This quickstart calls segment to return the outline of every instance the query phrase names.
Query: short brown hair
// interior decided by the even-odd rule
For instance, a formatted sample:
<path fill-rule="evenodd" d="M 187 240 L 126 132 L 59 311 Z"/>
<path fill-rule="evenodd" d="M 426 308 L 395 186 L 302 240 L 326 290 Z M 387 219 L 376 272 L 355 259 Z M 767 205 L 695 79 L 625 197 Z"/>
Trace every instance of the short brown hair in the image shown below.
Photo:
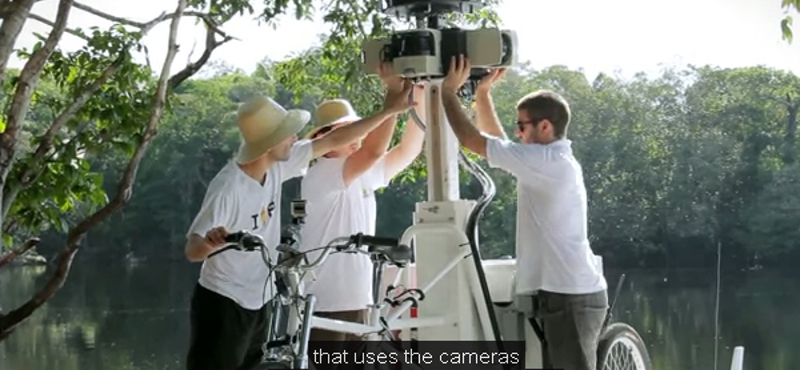
<path fill-rule="evenodd" d="M 529 94 L 520 99 L 516 106 L 517 110 L 524 110 L 532 121 L 537 122 L 546 119 L 553 125 L 554 133 L 555 137 L 561 139 L 565 138 L 571 115 L 570 108 L 566 100 L 560 94 L 547 90 L 540 90 Z"/>

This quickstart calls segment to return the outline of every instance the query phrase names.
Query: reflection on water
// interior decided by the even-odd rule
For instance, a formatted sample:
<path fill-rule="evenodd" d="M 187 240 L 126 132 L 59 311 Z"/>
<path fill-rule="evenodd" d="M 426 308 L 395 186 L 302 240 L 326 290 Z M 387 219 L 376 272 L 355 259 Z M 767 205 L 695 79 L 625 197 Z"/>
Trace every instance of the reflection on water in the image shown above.
<path fill-rule="evenodd" d="M 143 264 L 134 268 L 97 262 L 77 262 L 67 283 L 59 294 L 39 311 L 0 346 L 0 370 L 83 370 L 182 369 L 188 334 L 188 309 L 190 294 L 199 269 L 186 263 Z M 653 271 L 628 273 L 626 285 L 617 303 L 616 318 L 631 324 L 642 334 L 649 348 L 655 370 L 713 369 L 714 297 L 714 272 L 674 272 L 670 274 Z M 760 271 L 723 279 L 720 310 L 719 369 L 729 369 L 733 346 L 745 345 L 745 369 L 785 370 L 800 362 L 800 312 L 797 308 L 800 301 L 800 291 L 795 288 L 800 280 L 800 274 Z M 43 283 L 45 272 L 42 267 L 12 267 L 0 270 L 0 304 L 4 310 L 18 305 Z M 609 284 L 614 287 L 619 273 L 608 270 Z"/>

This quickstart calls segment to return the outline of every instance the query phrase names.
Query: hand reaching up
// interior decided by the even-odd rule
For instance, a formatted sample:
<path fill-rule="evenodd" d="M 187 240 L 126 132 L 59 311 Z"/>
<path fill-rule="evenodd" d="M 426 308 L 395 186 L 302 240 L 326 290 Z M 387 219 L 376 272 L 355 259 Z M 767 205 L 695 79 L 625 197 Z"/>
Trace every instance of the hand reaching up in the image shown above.
<path fill-rule="evenodd" d="M 388 113 L 395 114 L 402 113 L 417 105 L 417 102 L 413 101 L 409 101 L 409 96 L 414 88 L 414 84 L 408 80 L 402 80 L 402 90 L 398 91 L 389 91 L 387 94 L 384 106 L 384 111 Z"/>
<path fill-rule="evenodd" d="M 500 80 L 505 76 L 506 70 L 505 68 L 496 68 L 490 70 L 488 75 L 485 76 L 481 79 L 476 88 L 476 92 L 488 92 L 495 83 Z"/>
<path fill-rule="evenodd" d="M 453 57 L 451 60 L 449 70 L 442 83 L 442 90 L 449 92 L 457 92 L 464 84 L 470 76 L 471 68 L 470 63 L 464 55 L 460 55 L 457 57 Z"/>
<path fill-rule="evenodd" d="M 402 91 L 403 87 L 404 87 L 403 82 L 404 80 L 401 76 L 394 73 L 393 66 L 391 62 L 381 62 L 377 69 L 377 73 L 383 83 L 387 88 L 389 92 L 394 92 L 396 93 Z"/>

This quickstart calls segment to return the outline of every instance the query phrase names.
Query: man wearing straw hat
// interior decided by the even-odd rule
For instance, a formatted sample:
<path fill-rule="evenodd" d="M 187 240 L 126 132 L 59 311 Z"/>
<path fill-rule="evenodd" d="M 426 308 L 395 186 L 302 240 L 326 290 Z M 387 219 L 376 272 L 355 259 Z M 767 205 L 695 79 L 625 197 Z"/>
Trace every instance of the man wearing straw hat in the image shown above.
<path fill-rule="evenodd" d="M 189 260 L 195 262 L 203 261 L 199 279 L 192 296 L 190 317 L 191 329 L 190 347 L 187 360 L 187 369 L 239 370 L 252 369 L 260 363 L 265 330 L 268 322 L 266 304 L 273 296 L 272 284 L 269 284 L 269 271 L 259 253 L 230 250 L 210 256 L 224 244 L 224 239 L 228 232 L 247 230 L 263 237 L 273 260 L 277 258 L 275 247 L 280 243 L 281 185 L 286 180 L 303 175 L 310 161 L 367 134 L 388 118 L 411 107 L 404 96 L 389 97 L 382 111 L 371 117 L 360 120 L 330 135 L 311 140 L 297 141 L 297 134 L 310 120 L 310 112 L 303 110 L 286 110 L 270 98 L 258 97 L 240 107 L 237 118 L 242 143 L 235 159 L 221 169 L 209 185 L 201 207 L 188 232 L 185 253 Z M 403 92 L 410 94 L 412 85 L 406 84 Z"/>
<path fill-rule="evenodd" d="M 397 117 L 391 116 L 373 131 L 367 135 L 362 144 L 358 140 L 328 153 L 310 168 L 302 183 L 302 196 L 307 202 L 308 215 L 301 236 L 301 250 L 313 250 L 335 238 L 360 232 L 371 235 L 375 235 L 376 211 L 375 191 L 386 186 L 393 177 L 411 164 L 421 151 L 425 133 L 412 121 L 408 121 L 400 143 L 387 152 L 394 132 Z M 316 279 L 307 286 L 307 292 L 317 296 L 315 315 L 339 320 L 364 323 L 367 305 L 372 303 L 372 267 L 368 256 L 361 254 L 330 254 L 325 263 L 315 270 Z M 309 137 L 325 137 L 345 128 L 348 123 L 360 119 L 349 102 L 342 99 L 326 100 L 318 106 L 316 115 L 318 126 Z M 385 63 L 379 67 L 378 73 L 387 88 L 389 97 L 403 93 L 403 80 L 392 72 L 391 64 Z M 330 347 L 333 343 L 357 338 L 341 333 L 312 328 L 311 341 Z M 424 116 L 424 104 L 419 104 L 415 109 Z M 308 257 L 313 260 L 319 252 L 310 252 Z M 414 92 L 416 97 L 420 95 L 421 85 Z M 326 348 L 331 351 L 338 348 Z"/>

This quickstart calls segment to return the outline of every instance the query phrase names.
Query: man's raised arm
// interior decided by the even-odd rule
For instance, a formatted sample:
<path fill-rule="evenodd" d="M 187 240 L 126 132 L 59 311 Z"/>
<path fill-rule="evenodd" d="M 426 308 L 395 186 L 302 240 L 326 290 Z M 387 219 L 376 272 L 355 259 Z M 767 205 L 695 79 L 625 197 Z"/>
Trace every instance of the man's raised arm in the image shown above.
<path fill-rule="evenodd" d="M 313 140 L 312 145 L 312 159 L 317 158 L 331 151 L 353 142 L 369 133 L 386 120 L 397 114 L 401 113 L 409 109 L 414 104 L 409 104 L 408 97 L 413 87 L 410 81 L 406 81 L 401 94 L 395 95 L 389 98 L 381 111 L 374 115 L 360 120 L 332 131 L 328 134 Z"/>
<path fill-rule="evenodd" d="M 382 158 L 386 155 L 394 133 L 397 120 L 397 115 L 393 114 L 375 129 L 367 135 L 362 146 L 348 157 L 345 163 L 342 176 L 345 186 L 349 186 L 351 182 L 369 170 Z M 394 73 L 391 63 L 386 62 L 379 64 L 378 73 L 387 90 L 384 104 L 389 103 L 398 94 L 405 94 L 404 89 L 404 80 L 399 76 Z"/>
<path fill-rule="evenodd" d="M 461 144 L 472 152 L 486 158 L 486 149 L 487 139 L 472 124 L 464 111 L 458 96 L 457 92 L 465 82 L 469 76 L 470 72 L 470 67 L 464 56 L 460 55 L 458 58 L 454 57 L 451 61 L 450 68 L 442 84 L 441 95 L 442 93 L 442 103 L 448 120 L 455 135 Z"/>
<path fill-rule="evenodd" d="M 489 135 L 503 139 L 508 139 L 508 138 L 497 116 L 496 111 L 491 94 L 491 88 L 493 84 L 501 79 L 505 75 L 506 69 L 492 69 L 490 73 L 481 80 L 477 86 L 475 92 L 476 125 L 479 130 Z"/>
<path fill-rule="evenodd" d="M 425 137 L 425 133 L 417 124 L 411 116 L 408 117 L 402 137 L 399 144 L 395 146 L 386 154 L 384 171 L 387 183 L 399 173 L 408 167 L 421 152 L 422 150 Z M 419 117 L 424 120 L 427 115 L 427 108 L 424 93 L 424 88 L 416 88 L 414 91 L 414 98 L 418 105 L 414 109 Z"/>

